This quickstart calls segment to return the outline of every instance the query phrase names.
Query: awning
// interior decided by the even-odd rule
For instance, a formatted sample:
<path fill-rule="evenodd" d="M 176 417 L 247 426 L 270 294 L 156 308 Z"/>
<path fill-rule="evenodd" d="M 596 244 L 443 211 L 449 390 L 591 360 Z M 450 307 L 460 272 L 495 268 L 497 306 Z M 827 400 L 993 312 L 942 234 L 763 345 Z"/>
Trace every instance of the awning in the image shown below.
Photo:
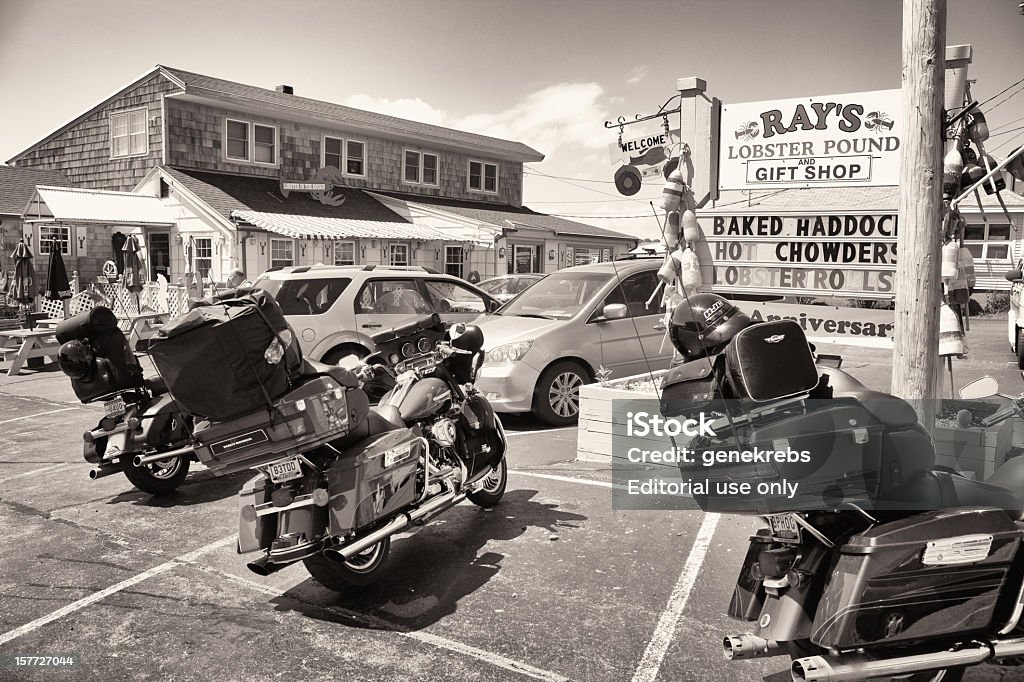
<path fill-rule="evenodd" d="M 261 229 L 297 239 L 318 239 L 327 240 L 367 238 L 372 239 L 393 239 L 458 242 L 470 242 L 474 240 L 421 225 L 403 222 L 389 222 L 270 213 L 244 210 L 236 210 L 231 212 L 231 217 L 243 221 Z"/>
<path fill-rule="evenodd" d="M 169 226 L 176 222 L 171 210 L 156 197 L 148 195 L 120 192 L 46 186 L 38 186 L 26 212 L 26 222 L 60 221 L 65 222 L 88 222 L 92 223 Z"/>

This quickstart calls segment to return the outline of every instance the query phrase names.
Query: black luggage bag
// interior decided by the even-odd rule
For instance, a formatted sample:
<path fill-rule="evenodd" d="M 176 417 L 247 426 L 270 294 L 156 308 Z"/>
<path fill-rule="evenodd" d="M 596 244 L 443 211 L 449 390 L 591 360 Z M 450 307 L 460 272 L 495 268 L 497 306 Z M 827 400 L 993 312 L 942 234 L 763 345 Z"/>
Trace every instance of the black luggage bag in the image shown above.
<path fill-rule="evenodd" d="M 758 402 L 768 402 L 798 395 L 811 391 L 818 385 L 819 377 L 813 354 L 802 329 L 797 322 L 788 319 L 751 325 L 737 333 L 731 340 L 726 350 L 726 366 L 729 383 L 737 397 L 748 399 Z"/>

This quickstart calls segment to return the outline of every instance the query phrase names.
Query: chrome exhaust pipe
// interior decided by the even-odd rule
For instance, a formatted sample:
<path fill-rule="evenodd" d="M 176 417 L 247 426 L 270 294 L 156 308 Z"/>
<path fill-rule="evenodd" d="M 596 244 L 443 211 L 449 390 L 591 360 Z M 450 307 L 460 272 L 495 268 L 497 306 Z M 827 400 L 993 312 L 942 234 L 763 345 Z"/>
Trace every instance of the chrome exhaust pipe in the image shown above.
<path fill-rule="evenodd" d="M 1002 640 L 991 642 L 993 654 L 993 658 L 997 659 L 1012 658 L 1024 656 L 1024 638 L 1015 638 L 1017 639 Z"/>
<path fill-rule="evenodd" d="M 786 653 L 785 649 L 775 640 L 767 640 L 751 633 L 746 633 L 737 635 L 727 636 L 723 638 L 723 655 L 728 660 L 736 660 L 775 656 Z"/>
<path fill-rule="evenodd" d="M 164 460 L 172 457 L 188 455 L 194 451 L 191 445 L 177 449 L 148 455 L 136 455 L 132 460 L 132 464 L 137 467 L 142 466 L 146 464 Z"/>
<path fill-rule="evenodd" d="M 462 501 L 468 494 L 464 492 L 458 493 L 451 492 L 440 496 L 428 502 L 422 506 L 408 513 L 409 521 L 414 524 L 420 523 Z"/>
<path fill-rule="evenodd" d="M 92 480 L 96 480 L 107 476 L 114 475 L 121 472 L 121 467 L 114 465 L 109 465 L 105 466 L 101 466 L 94 468 L 89 471 L 89 478 Z"/>
<path fill-rule="evenodd" d="M 247 563 L 247 567 L 253 572 L 263 577 L 268 576 L 290 565 L 295 562 L 283 563 L 271 563 L 267 557 L 263 557 Z"/>
<path fill-rule="evenodd" d="M 983 662 L 992 656 L 993 650 L 988 644 L 975 643 L 969 647 L 959 651 L 943 651 L 886 659 L 872 659 L 860 654 L 843 655 L 832 657 L 814 656 L 794 660 L 791 667 L 792 679 L 796 682 L 835 682 L 847 680 L 862 680 L 875 677 L 890 677 L 942 669 L 951 667 L 976 665 Z"/>
<path fill-rule="evenodd" d="M 389 536 L 400 531 L 409 525 L 409 520 L 406 515 L 400 515 L 380 529 L 352 543 L 339 548 L 330 548 L 323 551 L 325 558 L 333 561 L 344 562 Z"/>

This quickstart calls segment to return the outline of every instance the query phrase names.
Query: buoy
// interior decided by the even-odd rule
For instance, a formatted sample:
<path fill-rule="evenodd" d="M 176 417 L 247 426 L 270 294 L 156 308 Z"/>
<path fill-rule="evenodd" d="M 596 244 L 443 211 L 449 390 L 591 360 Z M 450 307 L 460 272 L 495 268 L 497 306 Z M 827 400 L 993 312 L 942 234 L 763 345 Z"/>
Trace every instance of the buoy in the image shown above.
<path fill-rule="evenodd" d="M 677 169 L 670 174 L 664 186 L 661 201 L 661 208 L 667 212 L 677 211 L 683 199 L 685 188 L 685 183 L 682 175 Z"/>
<path fill-rule="evenodd" d="M 680 228 L 680 215 L 678 211 L 672 211 L 667 214 L 665 233 L 664 237 L 668 248 L 674 247 L 679 242 Z"/>
<path fill-rule="evenodd" d="M 658 269 L 657 277 L 668 285 L 671 285 L 675 283 L 677 272 L 673 258 L 667 253 L 664 264 Z"/>
<path fill-rule="evenodd" d="M 969 304 L 969 292 L 967 280 L 961 270 L 956 278 L 949 282 L 947 289 L 947 299 L 950 304 L 964 306 Z"/>
<path fill-rule="evenodd" d="M 691 243 L 700 240 L 701 236 L 700 228 L 695 214 L 692 210 L 686 209 L 682 215 L 682 226 L 684 238 L 687 243 Z"/>
<path fill-rule="evenodd" d="M 976 284 L 976 278 L 973 255 L 967 247 L 963 246 L 959 248 L 958 257 L 958 264 L 960 271 L 966 280 L 968 288 L 974 288 Z"/>
<path fill-rule="evenodd" d="M 955 242 L 949 242 L 942 247 L 941 278 L 948 283 L 957 277 L 958 271 L 958 258 L 959 248 Z"/>
<path fill-rule="evenodd" d="M 989 129 L 984 115 L 979 111 L 975 111 L 970 114 L 970 121 L 967 127 L 967 134 L 970 140 L 976 144 L 986 141 L 989 137 Z"/>
<path fill-rule="evenodd" d="M 1006 183 L 1002 173 L 997 173 L 983 184 L 983 188 L 988 195 L 996 193 L 1006 188 Z M 986 174 L 994 169 L 998 165 L 994 158 L 986 154 L 981 154 L 979 158 L 979 165 L 985 170 Z"/>
<path fill-rule="evenodd" d="M 687 292 L 694 292 L 702 283 L 702 279 L 699 260 L 696 254 L 693 250 L 688 248 L 680 253 L 681 265 L 681 283 Z"/>
<path fill-rule="evenodd" d="M 946 194 L 955 195 L 960 186 L 961 176 L 964 166 L 962 157 L 959 151 L 954 147 L 945 156 L 943 160 L 943 192 Z"/>
<path fill-rule="evenodd" d="M 962 176 L 961 189 L 967 189 L 971 187 L 982 179 L 987 172 L 975 163 L 968 163 L 964 168 Z"/>
<path fill-rule="evenodd" d="M 959 318 L 950 306 L 944 303 L 940 307 L 939 326 L 939 356 L 961 355 L 964 351 L 963 340 L 963 333 L 960 327 Z"/>

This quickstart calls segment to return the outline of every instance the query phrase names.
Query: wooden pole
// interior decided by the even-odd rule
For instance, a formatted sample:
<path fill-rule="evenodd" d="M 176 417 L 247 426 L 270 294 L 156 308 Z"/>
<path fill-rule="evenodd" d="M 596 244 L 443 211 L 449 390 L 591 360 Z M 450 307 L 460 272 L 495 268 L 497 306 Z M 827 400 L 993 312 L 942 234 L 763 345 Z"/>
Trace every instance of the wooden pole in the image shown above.
<path fill-rule="evenodd" d="M 939 231 L 942 220 L 943 101 L 945 85 L 946 0 L 904 0 L 902 22 L 902 109 L 899 129 L 903 136 L 900 172 L 898 254 L 895 285 L 895 334 L 891 393 L 912 402 L 921 422 L 929 431 L 933 428 L 938 396 L 935 390 L 940 367 L 938 352 L 938 315 L 941 296 L 940 260 L 941 248 Z"/>

